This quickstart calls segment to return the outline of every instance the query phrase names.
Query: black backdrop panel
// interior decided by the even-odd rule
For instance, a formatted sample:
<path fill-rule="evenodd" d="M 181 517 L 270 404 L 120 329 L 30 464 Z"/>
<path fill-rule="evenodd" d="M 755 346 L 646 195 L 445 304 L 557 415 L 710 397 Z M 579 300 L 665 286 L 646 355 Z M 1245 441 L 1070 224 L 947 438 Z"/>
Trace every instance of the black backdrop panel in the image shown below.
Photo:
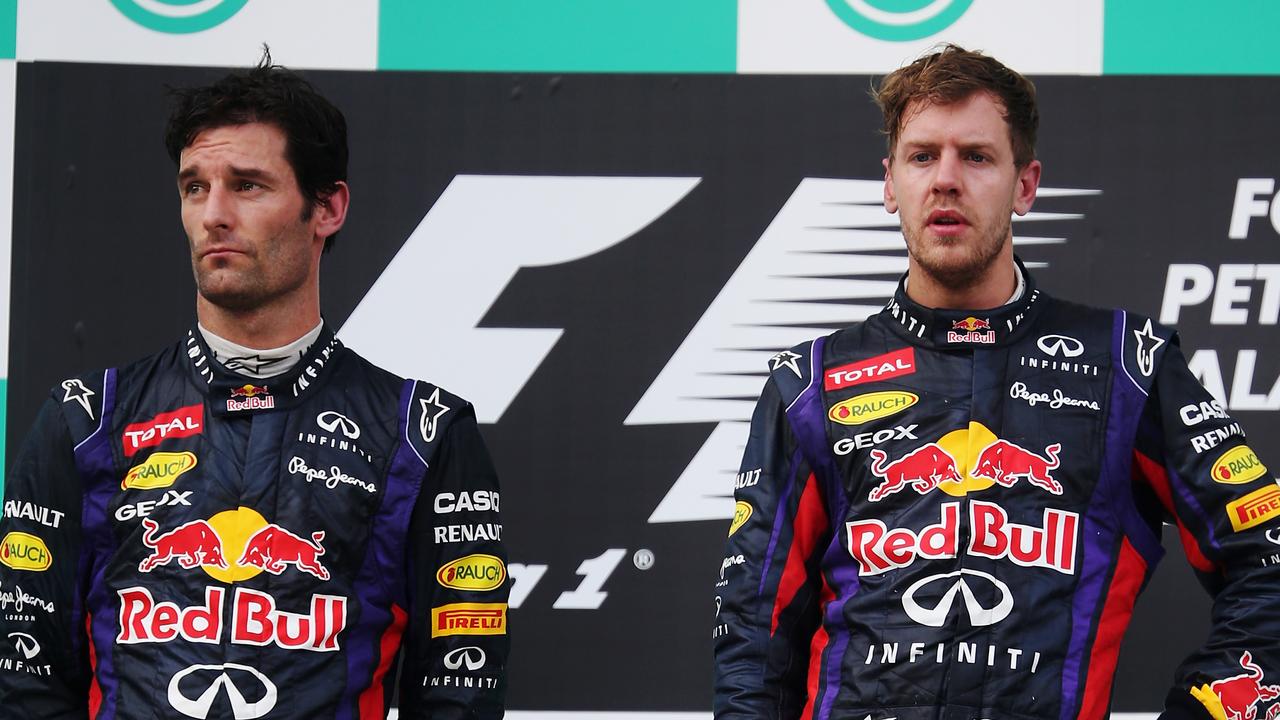
<path fill-rule="evenodd" d="M 483 428 L 503 478 L 505 533 L 513 562 L 547 568 L 512 616 L 511 706 L 520 709 L 705 710 L 709 705 L 712 592 L 727 521 L 648 522 L 649 516 L 716 427 L 715 423 L 623 424 L 629 414 L 804 178 L 878 179 L 883 147 L 866 77 L 530 75 L 329 72 L 310 76 L 347 113 L 351 134 L 353 204 L 349 222 L 323 270 L 323 310 L 330 323 L 341 327 L 449 183 L 458 175 L 693 177 L 701 182 L 656 221 L 611 248 L 573 262 L 521 269 L 499 294 L 480 324 L 494 328 L 564 328 L 563 335 L 496 423 Z M 19 65 L 8 440 L 11 457 L 49 386 L 72 373 L 128 360 L 174 340 L 193 322 L 193 293 L 171 164 L 161 148 L 165 86 L 208 81 L 215 70 L 39 63 Z M 1063 296 L 1160 315 L 1170 265 L 1203 264 L 1216 277 L 1222 264 L 1280 264 L 1280 236 L 1267 217 L 1253 217 L 1244 239 L 1227 238 L 1239 179 L 1280 176 L 1280 148 L 1271 142 L 1280 108 L 1277 80 L 1262 78 L 1050 78 L 1038 79 L 1043 119 L 1040 147 L 1045 187 L 1099 191 L 1094 194 L 1042 198 L 1035 209 L 1083 216 L 1040 223 L 1035 232 L 1065 237 L 1065 243 L 1022 246 L 1043 287 Z M 1186 305 L 1179 320 L 1185 349 L 1213 351 L 1226 393 L 1241 395 L 1236 412 L 1266 461 L 1280 463 L 1267 442 L 1280 432 L 1279 397 L 1266 397 L 1280 372 L 1273 317 L 1267 325 L 1267 280 L 1243 280 L 1245 321 L 1214 325 L 1212 296 Z M 1205 638 L 1209 605 L 1168 532 L 1170 555 L 1142 600 L 1119 664 L 1115 711 L 1158 711 L 1175 661 Z M 597 609 L 554 608 L 560 593 L 580 587 L 579 564 L 624 552 L 599 589 L 607 593 Z M 431 333 L 432 317 L 450 311 L 447 298 L 404 298 L 414 332 Z M 1249 400 L 1233 375 L 1240 350 L 1257 350 Z M 459 363 L 497 362 L 451 348 Z M 650 551 L 654 564 L 643 571 L 633 559 L 637 550 Z M 1274 191 L 1254 197 L 1265 216 Z"/>

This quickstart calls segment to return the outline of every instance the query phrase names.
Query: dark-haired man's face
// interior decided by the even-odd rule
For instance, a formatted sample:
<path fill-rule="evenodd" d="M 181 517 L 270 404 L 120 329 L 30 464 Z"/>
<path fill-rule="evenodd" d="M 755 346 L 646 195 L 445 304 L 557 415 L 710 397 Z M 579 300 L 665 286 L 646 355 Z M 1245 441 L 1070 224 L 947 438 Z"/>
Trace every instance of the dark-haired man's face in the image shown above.
<path fill-rule="evenodd" d="M 318 263 L 324 240 L 316 237 L 321 214 L 311 212 L 285 154 L 286 136 L 274 124 L 252 123 L 203 129 L 180 154 L 178 181 L 183 225 L 189 240 L 194 275 L 200 295 L 206 302 L 236 313 L 279 305 L 287 308 L 289 297 L 308 291 L 311 284 L 318 283 Z"/>
<path fill-rule="evenodd" d="M 982 282 L 997 258 L 1012 252 L 1011 214 L 1028 212 L 1034 200 L 1041 170 L 1037 160 L 1022 169 L 1015 166 L 1009 129 L 1000 102 L 987 92 L 978 92 L 959 102 L 945 105 L 914 103 L 907 108 L 892 157 L 885 160 L 885 208 L 890 212 L 898 212 L 914 270 L 925 272 L 943 286 L 961 291 Z"/>

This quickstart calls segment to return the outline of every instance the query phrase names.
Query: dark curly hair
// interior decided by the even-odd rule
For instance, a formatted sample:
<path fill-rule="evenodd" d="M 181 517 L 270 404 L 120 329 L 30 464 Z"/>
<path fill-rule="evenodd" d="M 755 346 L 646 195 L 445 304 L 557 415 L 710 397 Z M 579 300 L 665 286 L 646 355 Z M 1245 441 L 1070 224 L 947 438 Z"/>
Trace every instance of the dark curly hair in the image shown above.
<path fill-rule="evenodd" d="M 172 160 L 178 164 L 182 152 L 200 132 L 212 128 L 259 122 L 277 126 L 286 137 L 286 158 L 293 170 L 306 203 L 302 219 L 309 219 L 316 204 L 326 199 L 347 177 L 348 154 L 346 121 L 341 111 L 316 91 L 312 85 L 295 72 L 273 63 L 268 49 L 264 47 L 263 55 L 256 67 L 231 73 L 211 85 L 169 90 L 174 104 L 165 131 L 165 145 Z M 325 251 L 331 249 L 337 233 L 326 238 Z"/>
<path fill-rule="evenodd" d="M 961 101 L 976 92 L 987 92 L 1000 101 L 1009 130 L 1015 165 L 1020 168 L 1026 167 L 1035 157 L 1035 147 L 1039 118 L 1034 85 L 1025 77 L 1007 67 L 992 57 L 947 43 L 940 49 L 886 75 L 872 95 L 882 111 L 889 152 L 891 159 L 904 119 L 904 115 L 915 101 L 945 105 Z"/>

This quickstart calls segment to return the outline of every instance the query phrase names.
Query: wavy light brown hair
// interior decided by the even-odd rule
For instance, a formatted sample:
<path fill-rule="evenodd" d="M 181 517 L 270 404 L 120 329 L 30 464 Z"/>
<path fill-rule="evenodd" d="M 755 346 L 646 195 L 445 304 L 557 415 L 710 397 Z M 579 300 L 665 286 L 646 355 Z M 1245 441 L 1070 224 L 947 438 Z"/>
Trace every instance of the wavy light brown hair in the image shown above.
<path fill-rule="evenodd" d="M 1010 69 L 992 57 L 947 43 L 939 49 L 885 76 L 872 96 L 882 111 L 884 120 L 883 131 L 886 136 L 890 161 L 907 114 L 914 103 L 946 105 L 962 101 L 977 92 L 988 92 L 1002 104 L 1004 118 L 1008 124 L 1015 165 L 1019 168 L 1026 167 L 1035 157 L 1035 145 L 1039 119 L 1034 85 L 1024 76 Z"/>

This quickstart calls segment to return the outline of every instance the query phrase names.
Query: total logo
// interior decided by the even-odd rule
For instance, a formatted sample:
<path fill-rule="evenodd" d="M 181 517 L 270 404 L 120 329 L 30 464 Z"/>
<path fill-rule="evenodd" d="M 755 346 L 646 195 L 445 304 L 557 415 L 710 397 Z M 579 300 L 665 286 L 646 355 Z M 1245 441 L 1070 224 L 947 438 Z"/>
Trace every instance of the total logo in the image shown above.
<path fill-rule="evenodd" d="M 969 316 L 961 320 L 953 321 L 952 328 L 947 334 L 947 343 L 986 344 L 994 344 L 996 340 L 994 331 L 988 319 Z"/>
<path fill-rule="evenodd" d="M 998 504 L 974 500 L 968 506 L 968 544 L 963 548 L 968 555 L 991 559 L 1007 559 L 1020 566 L 1045 568 L 1069 575 L 1074 575 L 1080 517 L 1074 512 L 1045 508 L 1040 526 L 1023 525 L 1010 520 L 1006 511 Z M 882 521 L 875 519 L 846 522 L 849 554 L 858 562 L 860 575 L 876 575 L 892 569 L 911 566 L 918 558 L 931 560 L 956 558 L 961 548 L 960 503 L 950 502 L 940 505 L 940 521 L 917 531 L 906 528 L 889 529 Z"/>
<path fill-rule="evenodd" d="M 320 559 L 325 553 L 323 545 L 324 531 L 313 532 L 309 540 L 273 523 L 269 523 L 257 512 L 249 508 L 240 507 L 235 510 L 224 511 L 209 518 L 190 521 L 161 534 L 158 523 L 148 518 L 143 520 L 145 531 L 141 542 L 153 551 L 139 563 L 138 571 L 146 573 L 174 561 L 183 569 L 199 568 L 211 577 L 222 582 L 233 583 L 252 578 L 264 571 L 279 576 L 290 566 L 325 582 L 331 577 Z"/>
<path fill-rule="evenodd" d="M 258 386 L 250 384 L 246 384 L 240 387 L 230 388 L 230 396 L 226 402 L 226 408 L 228 412 L 268 409 L 274 408 L 276 403 L 267 386 Z"/>
<path fill-rule="evenodd" d="M 986 489 L 996 484 L 1009 488 L 1024 478 L 1033 485 L 1056 495 L 1062 495 L 1063 487 L 1050 473 L 1059 466 L 1060 443 L 1048 445 L 1042 455 L 997 437 L 981 423 L 971 422 L 967 429 L 951 431 L 935 442 L 924 445 L 891 462 L 886 452 L 872 449 L 870 472 L 882 481 L 869 492 L 868 500 L 877 502 L 908 487 L 920 494 L 926 494 L 936 488 L 951 496 L 962 497 L 971 492 Z M 970 470 L 968 448 L 981 447 Z"/>
<path fill-rule="evenodd" d="M 126 425 L 122 435 L 123 452 L 126 457 L 132 457 L 141 449 L 154 446 L 169 438 L 181 438 L 200 434 L 203 430 L 203 404 L 196 404 L 160 414 L 146 421 Z"/>
<path fill-rule="evenodd" d="M 863 360 L 824 371 L 824 389 L 828 391 L 838 390 L 868 382 L 885 380 L 915 373 L 916 369 L 913 346 Z"/>

